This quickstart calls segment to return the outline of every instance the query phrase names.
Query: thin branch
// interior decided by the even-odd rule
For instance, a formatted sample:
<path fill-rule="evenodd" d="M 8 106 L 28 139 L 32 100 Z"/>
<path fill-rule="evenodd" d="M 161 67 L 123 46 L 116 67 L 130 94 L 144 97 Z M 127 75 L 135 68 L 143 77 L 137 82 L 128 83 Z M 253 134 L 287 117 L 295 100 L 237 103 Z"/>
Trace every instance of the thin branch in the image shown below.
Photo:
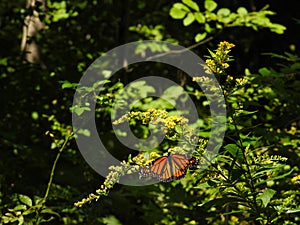
<path fill-rule="evenodd" d="M 146 58 L 147 62 L 149 59 L 149 61 L 154 59 L 157 58 L 162 57 L 166 55 L 173 54 L 179 54 L 187 51 L 197 47 L 206 43 L 210 41 L 215 38 L 212 36 L 200 42 L 190 46 L 184 49 L 180 50 L 174 50 L 167 52 L 162 53 Z"/>
<path fill-rule="evenodd" d="M 72 138 L 73 133 L 71 134 L 66 137 L 64 142 L 62 146 L 59 150 L 52 167 L 49 180 L 47 187 L 46 192 L 43 199 L 42 203 L 44 204 L 46 202 L 50 189 L 51 186 L 53 181 L 54 173 L 58 160 L 59 159 L 62 152 L 68 142 L 70 138 L 71 136 Z"/>

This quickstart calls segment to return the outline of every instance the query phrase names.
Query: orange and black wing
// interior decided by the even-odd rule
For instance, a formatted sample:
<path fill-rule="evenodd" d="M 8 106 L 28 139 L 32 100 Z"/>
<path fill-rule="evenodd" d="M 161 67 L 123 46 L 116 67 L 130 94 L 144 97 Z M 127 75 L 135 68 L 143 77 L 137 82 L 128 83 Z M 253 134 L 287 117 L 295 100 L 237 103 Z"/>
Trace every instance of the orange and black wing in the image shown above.
<path fill-rule="evenodd" d="M 147 165 L 143 167 L 142 168 L 140 171 L 140 177 L 155 176 L 156 176 L 162 173 L 163 172 L 168 160 L 168 157 L 166 156 L 162 156 L 164 157 L 159 157 L 159 158 L 153 161 Z"/>
<path fill-rule="evenodd" d="M 151 176 L 157 178 L 159 181 L 168 182 L 184 177 L 189 167 L 198 163 L 198 159 L 194 157 L 193 156 L 190 160 L 184 155 L 177 154 L 173 154 L 173 155 L 164 156 L 157 159 L 141 169 L 140 173 L 140 177 L 144 177 Z"/>

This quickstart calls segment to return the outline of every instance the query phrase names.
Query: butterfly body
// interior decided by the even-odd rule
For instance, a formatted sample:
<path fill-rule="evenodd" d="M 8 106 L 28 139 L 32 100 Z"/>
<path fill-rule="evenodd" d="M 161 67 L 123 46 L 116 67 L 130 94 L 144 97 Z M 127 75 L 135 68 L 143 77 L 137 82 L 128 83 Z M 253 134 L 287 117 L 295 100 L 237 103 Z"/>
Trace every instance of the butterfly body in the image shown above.
<path fill-rule="evenodd" d="M 177 180 L 185 176 L 188 168 L 190 168 L 190 167 L 198 164 L 198 159 L 194 157 L 188 158 L 187 156 L 179 154 L 170 154 L 167 156 L 163 156 L 158 158 L 142 168 L 140 171 L 140 177 L 146 177 L 151 176 L 156 178 L 160 181 L 165 182 L 169 182 L 175 180 Z"/>

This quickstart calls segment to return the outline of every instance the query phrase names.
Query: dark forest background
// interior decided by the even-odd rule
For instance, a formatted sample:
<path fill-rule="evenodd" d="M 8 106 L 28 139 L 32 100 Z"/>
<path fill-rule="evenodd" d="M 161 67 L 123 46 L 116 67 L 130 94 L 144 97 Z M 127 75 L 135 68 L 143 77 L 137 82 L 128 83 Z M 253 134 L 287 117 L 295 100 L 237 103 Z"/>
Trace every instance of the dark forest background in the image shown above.
<path fill-rule="evenodd" d="M 2 223 L 25 224 L 172 224 L 298 224 L 300 220 L 299 211 L 299 174 L 300 138 L 299 123 L 300 47 L 300 23 L 298 1 L 262 0 L 252 0 L 246 1 L 232 0 L 214 1 L 218 4 L 216 10 L 226 8 L 235 13 L 239 7 L 245 7 L 250 12 L 258 12 L 263 9 L 276 13 L 268 16 L 272 24 L 280 24 L 286 28 L 282 34 L 271 29 L 269 25 L 248 26 L 244 24 L 230 27 L 221 22 L 209 21 L 184 25 L 182 19 L 177 19 L 169 14 L 175 2 L 188 5 L 190 1 L 94 0 L 1 0 L 0 5 L 0 78 L 1 85 L 0 136 L 0 213 Z M 249 74 L 255 74 L 251 82 L 236 99 L 242 99 L 246 110 L 257 112 L 248 124 L 242 120 L 240 125 L 241 135 L 250 135 L 253 141 L 257 140 L 271 155 L 277 155 L 288 158 L 278 175 L 280 181 L 268 187 L 275 190 L 279 203 L 261 212 L 255 216 L 241 213 L 226 215 L 226 204 L 216 202 L 201 208 L 205 198 L 202 192 L 179 182 L 142 187 L 115 186 L 108 195 L 97 201 L 78 208 L 73 204 L 99 188 L 105 179 L 96 173 L 83 159 L 73 138 L 67 142 L 57 163 L 54 173 L 49 195 L 45 198 L 51 171 L 55 159 L 66 138 L 71 133 L 71 108 L 73 101 L 74 89 L 72 85 L 78 83 L 82 75 L 91 63 L 108 50 L 126 43 L 139 40 L 166 40 L 188 47 L 205 40 L 195 41 L 195 35 L 204 31 L 205 24 L 210 24 L 212 31 L 207 31 L 206 38 L 213 37 L 210 41 L 198 45 L 191 50 L 204 59 L 209 54 L 208 49 L 215 50 L 222 40 L 235 44 L 230 53 L 232 60 L 227 74 L 241 78 Z M 99 113 L 99 124 L 105 127 L 110 121 L 109 114 L 111 105 L 105 103 Z M 156 71 L 151 63 L 137 69 L 139 74 L 155 75 Z M 234 144 L 233 129 L 230 125 L 224 144 Z M 130 81 L 129 72 L 121 71 L 118 79 L 125 84 Z M 212 199 L 217 198 L 218 192 L 206 193 Z M 246 210 L 236 203 L 232 203 L 236 210 Z M 180 84 L 182 77 L 177 75 L 173 78 Z M 196 1 L 203 11 L 204 1 Z M 121 159 L 128 159 L 121 153 L 115 153 Z M 197 188 L 201 183 L 200 178 L 193 184 Z M 269 215 L 258 221 L 260 213 Z M 289 196 L 293 198 L 290 202 L 284 202 Z M 113 149 L 121 149 L 117 142 Z M 234 106 L 234 97 L 228 103 Z M 253 88 L 253 92 L 247 92 L 246 88 Z M 284 207 L 289 204 L 290 208 L 284 211 Z M 29 25 L 30 18 L 35 25 Z M 242 128 L 251 127 L 251 131 Z M 203 190 L 208 187 L 200 186 Z M 260 190 L 268 190 L 264 187 Z"/>

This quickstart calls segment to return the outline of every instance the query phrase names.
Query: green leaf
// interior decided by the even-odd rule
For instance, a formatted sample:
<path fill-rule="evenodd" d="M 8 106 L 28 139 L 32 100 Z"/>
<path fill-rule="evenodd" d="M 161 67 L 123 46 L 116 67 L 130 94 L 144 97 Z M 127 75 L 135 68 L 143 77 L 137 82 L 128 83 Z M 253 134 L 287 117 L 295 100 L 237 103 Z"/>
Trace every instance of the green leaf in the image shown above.
<path fill-rule="evenodd" d="M 280 24 L 277 24 L 273 23 L 270 29 L 271 31 L 276 33 L 279 34 L 283 34 L 286 29 L 286 27 Z"/>
<path fill-rule="evenodd" d="M 218 10 L 217 15 L 223 17 L 229 16 L 230 12 L 231 13 L 229 9 L 227 8 L 222 8 Z"/>
<path fill-rule="evenodd" d="M 34 120 L 38 120 L 39 116 L 39 113 L 35 111 L 31 112 L 31 118 Z"/>
<path fill-rule="evenodd" d="M 261 168 L 253 173 L 253 178 L 259 178 L 264 176 L 268 173 L 270 173 L 274 171 L 274 169 L 272 165 L 263 165 L 265 166 L 261 166 Z M 269 180 L 274 180 L 269 178 L 270 179 L 266 180 L 265 179 L 261 181 L 256 183 L 255 185 L 259 186 L 260 185 L 268 181 Z"/>
<path fill-rule="evenodd" d="M 177 8 L 187 12 L 190 12 L 190 9 L 188 7 L 181 3 L 176 3 L 172 6 L 175 8 Z"/>
<path fill-rule="evenodd" d="M 293 209 L 286 210 L 288 211 L 285 213 L 296 213 L 300 212 L 300 207 Z"/>
<path fill-rule="evenodd" d="M 182 0 L 182 2 L 188 6 L 196 11 L 199 11 L 199 6 L 196 4 L 198 3 L 196 3 L 191 0 Z"/>
<path fill-rule="evenodd" d="M 243 157 L 243 155 L 241 149 L 235 144 L 226 144 L 228 145 L 224 146 L 224 149 L 230 153 L 234 158 L 237 157 L 238 159 L 242 159 Z"/>
<path fill-rule="evenodd" d="M 192 14 L 191 12 L 187 14 L 187 16 L 183 21 L 184 26 L 187 26 L 194 22 L 195 18 L 193 12 Z"/>
<path fill-rule="evenodd" d="M 22 225 L 24 222 L 24 217 L 21 215 L 18 219 L 18 223 L 19 221 L 18 225 Z"/>
<path fill-rule="evenodd" d="M 104 217 L 102 220 L 103 224 L 110 225 L 120 225 L 122 224 L 115 216 L 111 215 L 110 216 Z"/>
<path fill-rule="evenodd" d="M 140 87 L 145 85 L 146 83 L 146 81 L 142 80 L 140 81 L 136 81 L 129 84 L 130 88 L 140 88 Z"/>
<path fill-rule="evenodd" d="M 206 0 L 204 3 L 204 5 L 205 9 L 211 12 L 216 9 L 217 5 L 217 3 L 215 1 L 211 0 Z"/>
<path fill-rule="evenodd" d="M 19 194 L 18 196 L 20 201 L 26 205 L 30 207 L 32 206 L 32 202 L 31 198 L 25 195 Z"/>
<path fill-rule="evenodd" d="M 38 196 L 34 196 L 33 201 L 34 199 L 34 204 L 37 205 L 41 205 L 43 201 L 43 198 L 42 198 Z"/>
<path fill-rule="evenodd" d="M 207 33 L 211 33 L 212 31 L 212 29 L 208 23 L 205 23 L 205 30 Z"/>
<path fill-rule="evenodd" d="M 32 208 L 34 207 L 30 208 L 25 211 L 24 211 L 22 215 L 25 216 L 36 212 L 34 208 Z"/>
<path fill-rule="evenodd" d="M 245 170 L 241 169 L 233 169 L 230 171 L 231 175 L 231 179 L 232 183 L 234 181 L 240 180 L 243 180 L 243 176 L 246 172 Z"/>
<path fill-rule="evenodd" d="M 84 111 L 88 111 L 92 110 L 88 107 L 83 107 L 77 106 L 75 105 L 71 110 L 77 114 L 79 117 L 82 113 L 83 114 Z"/>
<path fill-rule="evenodd" d="M 194 188 L 204 189 L 202 188 L 208 188 L 211 186 L 207 183 L 209 182 L 205 182 L 203 183 L 202 183 Z"/>
<path fill-rule="evenodd" d="M 227 203 L 232 202 L 239 202 L 239 199 L 238 198 L 234 198 L 229 197 L 225 198 L 217 198 L 209 201 L 203 204 L 199 204 L 200 207 L 204 209 L 209 209 L 216 205 L 220 207 L 221 206 L 222 206 Z"/>
<path fill-rule="evenodd" d="M 208 48 L 209 54 L 210 52 L 211 57 L 215 57 L 216 55 L 214 52 L 209 49 Z"/>
<path fill-rule="evenodd" d="M 48 214 L 57 215 L 55 216 L 60 217 L 59 213 L 56 212 L 49 208 L 46 208 L 42 210 L 41 209 L 41 213 L 46 214 Z"/>
<path fill-rule="evenodd" d="M 246 116 L 254 114 L 258 112 L 258 110 L 254 111 L 251 111 L 243 110 L 237 114 L 239 115 L 237 116 L 243 116 L 248 115 Z"/>
<path fill-rule="evenodd" d="M 271 73 L 271 71 L 265 67 L 259 69 L 259 73 L 263 76 L 269 76 Z"/>
<path fill-rule="evenodd" d="M 7 66 L 8 58 L 3 58 L 1 59 L 0 60 L 0 65 Z"/>
<path fill-rule="evenodd" d="M 256 198 L 262 200 L 263 206 L 266 207 L 276 192 L 275 190 L 268 188 L 265 190 L 266 191 L 262 193 Z"/>
<path fill-rule="evenodd" d="M 195 13 L 194 14 L 195 18 L 201 25 L 201 23 L 205 23 L 205 17 L 202 13 L 198 12 L 197 12 Z"/>
<path fill-rule="evenodd" d="M 248 13 L 247 9 L 243 7 L 239 7 L 237 10 L 237 12 L 240 16 L 244 16 L 248 14 Z"/>
<path fill-rule="evenodd" d="M 173 7 L 172 9 L 171 7 L 170 13 L 169 13 L 172 18 L 176 19 L 180 19 L 184 18 L 187 12 L 177 8 Z"/>
<path fill-rule="evenodd" d="M 76 83 L 72 83 L 66 80 L 64 81 L 60 81 L 61 84 L 62 82 L 62 89 L 69 88 L 73 88 L 77 87 L 78 84 Z"/>
<path fill-rule="evenodd" d="M 299 70 L 300 68 L 300 63 L 295 63 L 291 65 L 290 68 L 292 71 Z"/>
<path fill-rule="evenodd" d="M 14 222 L 17 220 L 14 218 L 10 218 L 14 216 L 10 213 L 6 213 L 4 217 L 3 215 L 1 218 L 1 220 L 5 225 L 5 223 Z"/>
<path fill-rule="evenodd" d="M 25 205 L 18 205 L 16 206 L 15 206 L 13 210 L 16 211 L 20 211 L 28 209 L 27 208 L 27 206 Z"/>
<path fill-rule="evenodd" d="M 183 88 L 180 86 L 171 86 L 169 87 L 164 91 L 162 96 L 160 97 L 164 98 L 168 98 L 166 99 L 173 98 L 178 98 L 178 96 L 183 94 L 185 93 Z"/>
<path fill-rule="evenodd" d="M 90 137 L 91 136 L 91 132 L 89 130 L 85 129 L 80 129 L 76 132 L 79 134 L 81 134 L 87 137 Z"/>
<path fill-rule="evenodd" d="M 203 34 L 198 33 L 195 37 L 195 41 L 198 42 L 199 42 L 206 38 L 207 34 L 208 33 L 201 33 Z"/>

